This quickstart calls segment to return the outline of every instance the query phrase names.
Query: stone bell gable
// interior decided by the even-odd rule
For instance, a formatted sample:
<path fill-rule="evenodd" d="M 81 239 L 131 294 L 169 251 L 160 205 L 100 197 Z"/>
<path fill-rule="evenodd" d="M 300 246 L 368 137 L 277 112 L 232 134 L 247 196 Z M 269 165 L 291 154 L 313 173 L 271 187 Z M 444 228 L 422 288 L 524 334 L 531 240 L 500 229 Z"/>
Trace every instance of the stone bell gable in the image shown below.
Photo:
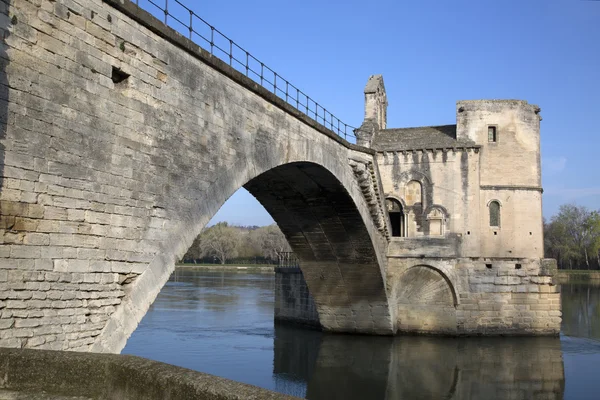
<path fill-rule="evenodd" d="M 386 129 L 387 123 L 387 110 L 388 102 L 382 75 L 371 75 L 364 89 L 365 99 L 365 115 L 363 123 L 359 128 L 354 131 L 357 139 L 357 144 L 366 147 L 371 147 L 371 141 L 375 133 L 380 130 Z"/>

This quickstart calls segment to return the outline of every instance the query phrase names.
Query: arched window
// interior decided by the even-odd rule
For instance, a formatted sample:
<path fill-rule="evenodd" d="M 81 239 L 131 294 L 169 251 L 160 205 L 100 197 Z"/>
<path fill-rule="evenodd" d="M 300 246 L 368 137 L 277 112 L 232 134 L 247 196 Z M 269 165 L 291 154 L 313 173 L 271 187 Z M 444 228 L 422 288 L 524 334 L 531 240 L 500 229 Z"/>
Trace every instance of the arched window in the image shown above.
<path fill-rule="evenodd" d="M 500 215 L 500 204 L 499 202 L 494 200 L 489 203 L 489 209 L 490 227 L 500 227 L 501 218 Z"/>
<path fill-rule="evenodd" d="M 412 180 L 406 184 L 404 201 L 405 200 L 407 206 L 412 206 L 417 203 L 422 203 L 422 187 L 420 181 Z"/>
<path fill-rule="evenodd" d="M 386 207 L 390 218 L 390 222 L 392 230 L 392 237 L 405 237 L 405 221 L 403 208 L 400 202 L 396 200 L 391 198 L 386 198 Z"/>

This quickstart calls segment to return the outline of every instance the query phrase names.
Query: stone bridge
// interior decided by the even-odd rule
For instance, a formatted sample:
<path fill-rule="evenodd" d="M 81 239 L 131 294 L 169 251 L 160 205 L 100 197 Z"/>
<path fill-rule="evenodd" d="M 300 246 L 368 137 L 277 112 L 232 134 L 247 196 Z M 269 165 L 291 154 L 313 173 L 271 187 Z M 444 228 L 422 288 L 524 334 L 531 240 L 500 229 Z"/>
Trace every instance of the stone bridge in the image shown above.
<path fill-rule="evenodd" d="M 386 294 L 385 277 L 388 226 L 382 201 L 374 151 L 350 144 L 160 22 L 128 1 L 74 0 L 5 0 L 0 3 L 0 24 L 4 38 L 0 56 L 2 63 L 0 157 L 0 346 L 107 352 L 119 352 L 174 269 L 174 265 L 224 202 L 242 186 L 251 192 L 275 219 L 298 257 L 324 328 L 332 331 L 393 334 L 395 324 Z"/>
<path fill-rule="evenodd" d="M 1 0 L 0 5 L 0 123 L 0 346 L 119 353 L 174 269 L 174 265 L 225 201 L 242 186 L 255 196 L 277 222 L 300 261 L 301 275 L 287 278 L 291 292 L 307 295 L 299 304 L 311 305 L 306 315 L 318 316 L 318 325 L 329 331 L 392 335 L 398 332 L 461 335 L 557 335 L 561 326 L 560 293 L 552 281 L 553 262 L 544 259 L 539 161 L 539 108 L 522 101 L 469 101 L 457 103 L 457 125 L 402 129 L 386 129 L 387 101 L 382 76 L 372 76 L 365 90 L 365 121 L 357 132 L 364 147 L 351 144 L 289 104 L 285 99 L 229 65 L 154 18 L 128 0 Z M 285 311 L 296 312 L 292 295 Z M 333 130 L 333 118 L 320 119 Z"/>

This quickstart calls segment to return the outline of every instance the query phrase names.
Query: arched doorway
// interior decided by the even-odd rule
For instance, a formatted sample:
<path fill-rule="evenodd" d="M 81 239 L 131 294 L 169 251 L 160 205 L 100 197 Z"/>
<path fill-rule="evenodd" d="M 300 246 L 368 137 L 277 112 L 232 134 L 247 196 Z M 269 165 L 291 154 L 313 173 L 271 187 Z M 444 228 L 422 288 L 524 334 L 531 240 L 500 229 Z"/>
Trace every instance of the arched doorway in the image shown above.
<path fill-rule="evenodd" d="M 386 206 L 390 220 L 390 224 L 392 229 L 392 237 L 405 237 L 405 220 L 404 211 L 402 205 L 398 200 L 391 198 L 386 198 Z"/>

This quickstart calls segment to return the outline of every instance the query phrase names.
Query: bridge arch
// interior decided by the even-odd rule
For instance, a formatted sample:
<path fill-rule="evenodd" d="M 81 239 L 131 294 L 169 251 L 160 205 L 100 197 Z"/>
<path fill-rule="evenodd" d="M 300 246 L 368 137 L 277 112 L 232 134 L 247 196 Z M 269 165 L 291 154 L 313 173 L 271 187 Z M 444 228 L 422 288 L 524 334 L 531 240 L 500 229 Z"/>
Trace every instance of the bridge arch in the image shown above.
<path fill-rule="evenodd" d="M 457 330 L 456 310 L 459 300 L 456 290 L 456 286 L 452 281 L 452 277 L 443 269 L 431 265 L 417 264 L 404 270 L 398 277 L 392 297 L 396 313 L 396 325 L 399 332 L 443 334 L 455 334 Z"/>
<path fill-rule="evenodd" d="M 248 182 L 244 187 L 257 198 L 278 224 L 300 262 L 300 267 L 317 307 L 321 324 L 327 330 L 369 333 L 385 333 L 390 327 L 386 318 L 373 317 L 373 312 L 385 313 L 387 299 L 381 266 L 376 244 L 371 236 L 357 205 L 344 185 L 332 172 L 314 163 L 297 162 L 286 164 L 267 171 Z"/>
<path fill-rule="evenodd" d="M 187 217 L 182 221 L 170 221 L 164 209 L 159 219 L 162 224 L 150 222 L 157 239 L 162 238 L 160 250 L 134 283 L 92 347 L 93 351 L 117 351 L 121 349 L 174 269 L 174 264 L 185 252 L 194 239 L 227 199 L 241 187 L 247 189 L 268 211 L 281 229 L 298 259 L 309 290 L 315 301 L 321 325 L 327 331 L 381 334 L 392 334 L 394 329 L 386 291 L 384 266 L 385 240 L 375 225 L 360 188 L 346 157 L 336 157 L 318 152 L 307 161 L 288 161 L 290 157 L 264 159 L 263 154 L 249 148 L 249 156 L 258 157 L 247 164 L 255 167 L 244 167 L 241 163 L 222 173 L 201 197 L 205 200 L 182 212 Z"/>
<path fill-rule="evenodd" d="M 419 264 L 408 268 L 400 275 L 395 298 L 399 301 L 406 301 L 407 303 L 416 302 L 426 304 L 445 304 L 455 306 L 459 305 L 459 298 L 456 291 L 456 285 L 452 282 L 451 275 L 451 271 L 445 271 L 443 267 L 438 267 L 430 265 Z"/>

